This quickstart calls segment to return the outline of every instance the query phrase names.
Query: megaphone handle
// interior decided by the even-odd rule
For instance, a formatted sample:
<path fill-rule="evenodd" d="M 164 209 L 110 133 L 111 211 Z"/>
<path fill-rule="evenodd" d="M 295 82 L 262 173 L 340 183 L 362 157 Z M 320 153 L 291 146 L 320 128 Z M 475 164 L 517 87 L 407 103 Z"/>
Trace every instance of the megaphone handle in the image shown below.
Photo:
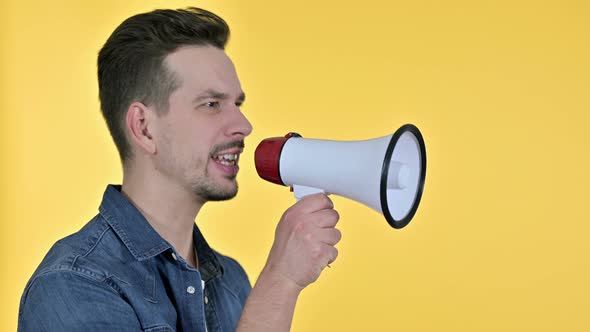
<path fill-rule="evenodd" d="M 292 186 L 294 195 L 297 201 L 301 200 L 304 197 L 308 195 L 319 193 L 324 193 L 326 192 L 321 189 L 315 188 L 298 185 L 294 185 Z"/>

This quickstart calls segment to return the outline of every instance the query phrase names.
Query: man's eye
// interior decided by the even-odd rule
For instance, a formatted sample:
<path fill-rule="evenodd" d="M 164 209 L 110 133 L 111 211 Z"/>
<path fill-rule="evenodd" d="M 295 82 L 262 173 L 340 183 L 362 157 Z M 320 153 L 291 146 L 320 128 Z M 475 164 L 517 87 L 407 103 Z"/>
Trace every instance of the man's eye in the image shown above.
<path fill-rule="evenodd" d="M 215 108 L 219 107 L 219 102 L 215 101 L 211 102 L 204 103 L 206 104 L 204 105 L 211 108 Z"/>
<path fill-rule="evenodd" d="M 243 102 L 237 102 L 234 104 L 238 107 L 241 107 L 243 104 Z"/>

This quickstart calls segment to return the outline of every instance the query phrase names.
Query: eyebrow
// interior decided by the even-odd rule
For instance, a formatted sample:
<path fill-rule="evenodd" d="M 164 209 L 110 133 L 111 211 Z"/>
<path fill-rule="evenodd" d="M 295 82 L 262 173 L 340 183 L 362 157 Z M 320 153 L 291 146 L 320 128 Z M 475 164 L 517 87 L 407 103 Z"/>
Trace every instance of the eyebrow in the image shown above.
<path fill-rule="evenodd" d="M 214 99 L 219 99 L 223 100 L 225 99 L 229 99 L 229 95 L 228 94 L 217 91 L 216 90 L 208 89 L 201 94 L 196 97 L 193 101 L 193 103 L 198 103 L 203 100 L 211 98 Z M 244 92 L 241 92 L 237 99 L 237 103 L 238 102 L 244 103 L 246 97 Z"/>

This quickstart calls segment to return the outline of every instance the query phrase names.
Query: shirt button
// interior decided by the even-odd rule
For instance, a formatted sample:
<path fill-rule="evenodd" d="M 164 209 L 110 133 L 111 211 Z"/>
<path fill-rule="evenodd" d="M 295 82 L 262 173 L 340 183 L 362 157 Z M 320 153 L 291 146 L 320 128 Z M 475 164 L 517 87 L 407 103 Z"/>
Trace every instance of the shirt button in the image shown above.
<path fill-rule="evenodd" d="M 172 254 L 172 256 L 174 260 L 177 260 L 177 256 L 176 255 L 173 251 Z"/>
<path fill-rule="evenodd" d="M 208 304 L 209 301 L 207 296 L 205 296 L 204 299 L 204 303 L 207 304 Z"/>
<path fill-rule="evenodd" d="M 195 292 L 195 288 L 193 286 L 189 286 L 187 289 L 187 293 L 192 294 L 196 293 Z"/>

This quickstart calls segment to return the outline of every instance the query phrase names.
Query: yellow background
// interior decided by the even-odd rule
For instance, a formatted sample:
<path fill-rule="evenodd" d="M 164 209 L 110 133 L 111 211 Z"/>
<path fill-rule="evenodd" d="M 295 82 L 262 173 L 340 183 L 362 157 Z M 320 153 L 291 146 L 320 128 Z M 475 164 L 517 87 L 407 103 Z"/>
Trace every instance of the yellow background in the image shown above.
<path fill-rule="evenodd" d="M 291 1 L 31 1 L 3 0 L 0 10 L 0 125 L 1 145 L 0 256 L 0 331 L 15 330 L 19 298 L 28 279 L 54 241 L 81 228 L 96 212 L 106 183 L 120 183 L 121 171 L 115 149 L 99 111 L 96 71 L 96 54 L 116 26 L 130 15 L 161 7 L 204 6 L 228 20 L 233 34 L 227 51 L 234 61 L 248 97 L 244 110 L 255 127 L 241 162 L 240 195 L 230 202 L 209 204 L 196 219 L 210 242 L 221 251 L 240 260 L 254 282 L 265 261 L 277 220 L 294 199 L 287 189 L 259 180 L 253 165 L 253 151 L 260 139 L 296 131 L 309 138 L 356 140 L 388 135 L 405 123 L 416 123 L 425 137 L 428 154 L 427 181 L 422 203 L 413 222 L 402 230 L 392 230 L 380 215 L 357 203 L 339 197 L 333 198 L 342 217 L 339 226 L 343 233 L 339 259 L 299 299 L 292 331 L 590 331 L 590 219 L 588 215 L 590 176 L 590 9 L 587 1 Z"/>

